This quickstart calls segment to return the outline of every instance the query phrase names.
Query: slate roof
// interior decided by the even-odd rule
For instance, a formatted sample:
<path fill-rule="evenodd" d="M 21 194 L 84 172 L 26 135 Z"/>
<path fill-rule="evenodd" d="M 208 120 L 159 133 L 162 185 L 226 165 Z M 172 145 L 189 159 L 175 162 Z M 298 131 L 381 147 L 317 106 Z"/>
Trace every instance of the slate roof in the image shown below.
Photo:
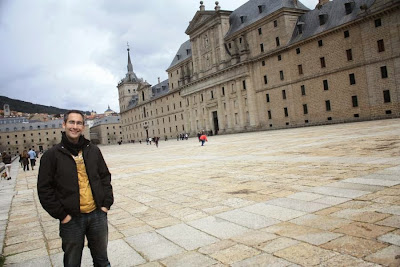
<path fill-rule="evenodd" d="M 13 123 L 0 125 L 0 132 L 13 132 L 17 131 L 34 130 L 53 129 L 57 129 L 62 128 L 63 119 L 58 119 L 56 120 L 52 120 L 44 122 L 39 122 L 19 123 Z"/>
<path fill-rule="evenodd" d="M 190 40 L 188 40 L 182 44 L 179 49 L 171 63 L 168 69 L 178 64 L 188 58 L 192 56 L 191 44 Z"/>
<path fill-rule="evenodd" d="M 120 123 L 120 116 L 108 116 L 98 119 L 95 120 L 92 127 L 100 125 L 105 124 Z"/>
<path fill-rule="evenodd" d="M 290 44 L 306 39 L 312 36 L 336 27 L 343 24 L 347 23 L 360 17 L 360 15 L 365 14 L 365 11 L 361 10 L 360 7 L 365 4 L 368 8 L 377 0 L 335 0 L 329 2 L 325 4 L 319 9 L 317 8 L 306 13 L 299 17 L 297 24 L 302 24 L 303 29 L 300 35 L 299 30 L 296 26 L 291 39 L 289 43 Z M 352 7 L 352 12 L 346 16 L 345 3 L 351 3 Z M 323 25 L 320 25 L 319 15 L 324 15 L 327 22 Z"/>
<path fill-rule="evenodd" d="M 167 79 L 157 84 L 152 87 L 152 94 L 153 94 L 152 98 L 156 98 L 163 95 L 167 94 L 169 91 L 168 79 Z"/>
<path fill-rule="evenodd" d="M 265 17 L 282 8 L 294 8 L 306 10 L 310 10 L 298 0 L 296 7 L 293 0 L 250 0 L 232 12 L 229 18 L 230 28 L 225 36 L 225 38 L 232 36 L 233 34 L 242 29 Z M 260 14 L 258 6 L 263 6 L 263 10 Z M 241 22 L 241 16 L 245 17 L 244 18 L 244 23 Z"/>

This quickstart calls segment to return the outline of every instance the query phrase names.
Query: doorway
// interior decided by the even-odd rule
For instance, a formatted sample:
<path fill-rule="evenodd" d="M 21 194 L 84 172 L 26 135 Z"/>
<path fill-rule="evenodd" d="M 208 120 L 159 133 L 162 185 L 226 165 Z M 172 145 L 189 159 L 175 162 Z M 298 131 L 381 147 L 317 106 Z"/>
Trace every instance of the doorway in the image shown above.
<path fill-rule="evenodd" d="M 212 113 L 213 121 L 214 130 L 214 134 L 217 135 L 219 131 L 218 118 L 217 111 L 213 111 Z"/>

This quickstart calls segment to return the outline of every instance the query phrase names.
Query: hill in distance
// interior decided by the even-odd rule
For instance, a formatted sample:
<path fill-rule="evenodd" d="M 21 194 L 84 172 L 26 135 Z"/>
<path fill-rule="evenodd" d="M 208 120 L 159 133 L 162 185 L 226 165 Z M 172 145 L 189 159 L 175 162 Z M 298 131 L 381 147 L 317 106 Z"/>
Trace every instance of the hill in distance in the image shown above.
<path fill-rule="evenodd" d="M 10 110 L 13 111 L 21 112 L 26 113 L 45 113 L 54 115 L 57 114 L 64 114 L 67 110 L 68 109 L 63 109 L 51 106 L 47 106 L 38 104 L 34 104 L 30 102 L 20 101 L 22 100 L 12 99 L 4 96 L 0 96 L 0 109 L 3 109 L 4 105 L 4 104 L 8 104 L 10 106 Z M 90 112 L 89 111 L 83 112 L 86 114 L 90 114 Z"/>

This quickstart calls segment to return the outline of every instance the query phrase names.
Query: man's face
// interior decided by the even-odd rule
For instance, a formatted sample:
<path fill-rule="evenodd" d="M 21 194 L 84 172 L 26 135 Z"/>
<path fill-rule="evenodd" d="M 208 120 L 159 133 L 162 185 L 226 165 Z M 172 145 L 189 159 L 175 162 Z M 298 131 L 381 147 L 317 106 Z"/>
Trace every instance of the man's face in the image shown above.
<path fill-rule="evenodd" d="M 67 138 L 73 143 L 77 143 L 81 134 L 85 127 L 84 125 L 83 118 L 79 113 L 70 113 L 68 116 L 67 121 L 63 123 L 63 127 L 65 131 Z"/>

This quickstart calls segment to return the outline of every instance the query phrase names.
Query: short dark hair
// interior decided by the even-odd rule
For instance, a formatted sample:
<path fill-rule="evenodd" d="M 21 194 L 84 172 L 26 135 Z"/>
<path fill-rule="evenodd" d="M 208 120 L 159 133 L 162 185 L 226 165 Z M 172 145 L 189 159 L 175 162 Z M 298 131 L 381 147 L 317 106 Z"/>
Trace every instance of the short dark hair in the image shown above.
<path fill-rule="evenodd" d="M 84 124 L 84 115 L 82 111 L 76 110 L 68 110 L 64 115 L 64 123 L 66 123 L 68 119 L 69 114 L 74 113 L 80 114 L 82 116 L 83 122 Z"/>

